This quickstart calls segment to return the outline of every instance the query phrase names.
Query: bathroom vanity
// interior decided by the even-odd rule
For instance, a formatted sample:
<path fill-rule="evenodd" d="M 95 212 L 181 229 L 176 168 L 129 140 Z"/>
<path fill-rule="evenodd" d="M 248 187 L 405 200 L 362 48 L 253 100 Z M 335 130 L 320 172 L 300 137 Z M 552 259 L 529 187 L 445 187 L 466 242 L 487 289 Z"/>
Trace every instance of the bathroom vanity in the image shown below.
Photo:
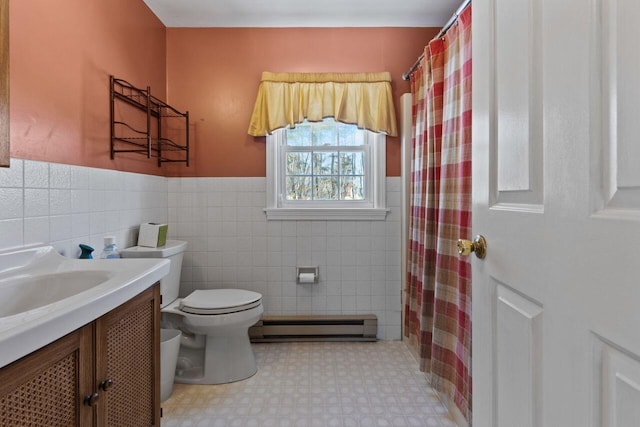
<path fill-rule="evenodd" d="M 122 305 L 84 326 L 5 367 L 0 370 L 0 426 L 32 425 L 41 426 L 115 426 L 146 427 L 160 425 L 159 334 L 159 285 L 155 285 Z"/>
<path fill-rule="evenodd" d="M 57 427 L 78 426 L 112 426 L 145 427 L 160 425 L 160 289 L 158 281 L 168 273 L 168 262 L 161 260 L 71 260 L 60 256 L 47 246 L 10 254 L 10 261 L 0 251 L 0 298 L 7 296 L 0 310 L 0 427 L 27 426 Z M 92 278 L 96 281 L 90 287 L 75 289 L 69 296 L 62 291 Z M 45 300 L 27 294 L 34 285 Z M 58 277 L 63 277 L 68 286 L 59 282 Z"/>

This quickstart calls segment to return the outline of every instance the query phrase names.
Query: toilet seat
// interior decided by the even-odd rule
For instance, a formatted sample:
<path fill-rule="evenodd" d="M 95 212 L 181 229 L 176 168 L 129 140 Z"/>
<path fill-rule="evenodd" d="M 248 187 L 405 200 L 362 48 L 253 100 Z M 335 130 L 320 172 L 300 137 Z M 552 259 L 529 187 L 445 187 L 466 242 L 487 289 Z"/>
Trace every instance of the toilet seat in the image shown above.
<path fill-rule="evenodd" d="M 215 315 L 235 313 L 251 309 L 261 305 L 261 294 L 250 291 L 238 289 L 215 289 L 213 290 L 197 290 L 193 292 L 188 296 L 180 301 L 179 309 L 185 313 L 205 315 Z"/>

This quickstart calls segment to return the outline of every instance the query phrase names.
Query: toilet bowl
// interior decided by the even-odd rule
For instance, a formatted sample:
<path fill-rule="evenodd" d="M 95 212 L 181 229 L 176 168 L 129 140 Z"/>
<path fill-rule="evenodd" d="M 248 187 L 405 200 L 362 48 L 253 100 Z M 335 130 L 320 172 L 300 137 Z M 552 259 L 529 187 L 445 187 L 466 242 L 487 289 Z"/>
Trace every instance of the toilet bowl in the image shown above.
<path fill-rule="evenodd" d="M 257 368 L 248 335 L 248 329 L 262 317 L 263 309 L 260 293 L 236 289 L 216 289 L 214 290 L 196 290 L 184 299 L 177 299 L 161 310 L 168 323 L 172 322 L 179 328 L 192 334 L 183 336 L 175 382 L 197 384 L 217 384 L 238 381 L 256 374 Z M 204 359 L 199 358 L 192 353 L 204 350 Z"/>
<path fill-rule="evenodd" d="M 175 372 L 175 382 L 195 384 L 218 384 L 238 381 L 249 377 L 256 373 L 257 369 L 254 355 L 250 345 L 248 329 L 260 319 L 263 312 L 262 295 L 256 292 L 239 289 L 222 289 L 196 290 L 184 298 L 178 298 L 179 283 L 182 260 L 187 242 L 168 240 L 164 247 L 152 248 L 138 246 L 121 250 L 121 256 L 127 258 L 169 258 L 171 262 L 169 275 L 161 280 L 161 310 L 162 316 L 161 327 L 179 329 L 182 334 Z"/>

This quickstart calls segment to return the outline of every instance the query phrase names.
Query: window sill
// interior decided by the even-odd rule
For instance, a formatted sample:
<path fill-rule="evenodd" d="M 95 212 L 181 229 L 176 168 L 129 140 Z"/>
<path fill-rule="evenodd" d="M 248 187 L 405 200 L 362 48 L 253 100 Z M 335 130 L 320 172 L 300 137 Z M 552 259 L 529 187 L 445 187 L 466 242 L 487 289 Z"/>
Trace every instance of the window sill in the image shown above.
<path fill-rule="evenodd" d="M 268 220 L 359 220 L 380 221 L 385 220 L 389 209 L 381 208 L 363 208 L 359 209 L 331 208 L 269 208 L 264 210 Z"/>

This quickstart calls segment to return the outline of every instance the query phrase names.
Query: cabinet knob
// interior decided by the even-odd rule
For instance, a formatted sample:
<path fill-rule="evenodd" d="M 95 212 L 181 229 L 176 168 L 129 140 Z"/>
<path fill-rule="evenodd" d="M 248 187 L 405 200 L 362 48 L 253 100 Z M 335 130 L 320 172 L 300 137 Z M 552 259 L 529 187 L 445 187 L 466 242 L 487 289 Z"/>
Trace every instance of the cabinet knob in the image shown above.
<path fill-rule="evenodd" d="M 106 392 L 107 391 L 113 386 L 113 380 L 111 379 L 102 380 L 99 386 L 100 389 Z"/>
<path fill-rule="evenodd" d="M 85 404 L 89 406 L 95 406 L 95 405 L 99 399 L 99 394 L 97 393 L 92 393 L 94 394 L 90 394 L 85 397 Z"/>

